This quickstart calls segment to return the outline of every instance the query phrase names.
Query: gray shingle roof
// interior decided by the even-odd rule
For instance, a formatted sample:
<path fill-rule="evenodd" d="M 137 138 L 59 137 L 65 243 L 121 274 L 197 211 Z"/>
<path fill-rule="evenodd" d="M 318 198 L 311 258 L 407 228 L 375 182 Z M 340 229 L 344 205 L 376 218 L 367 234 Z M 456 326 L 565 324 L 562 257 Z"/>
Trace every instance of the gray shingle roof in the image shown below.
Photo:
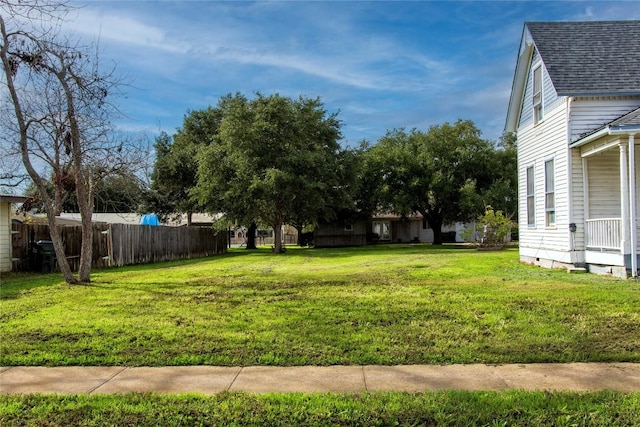
<path fill-rule="evenodd" d="M 525 24 L 530 33 L 558 94 L 567 96 L 576 95 L 640 94 L 640 21 L 624 21 L 560 22 L 529 22 Z"/>

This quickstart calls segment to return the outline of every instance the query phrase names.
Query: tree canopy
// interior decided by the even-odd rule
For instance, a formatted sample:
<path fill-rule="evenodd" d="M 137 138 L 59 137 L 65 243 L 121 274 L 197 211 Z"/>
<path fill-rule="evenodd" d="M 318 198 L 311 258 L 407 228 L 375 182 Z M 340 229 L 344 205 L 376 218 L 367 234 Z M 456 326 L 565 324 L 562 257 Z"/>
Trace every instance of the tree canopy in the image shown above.
<path fill-rule="evenodd" d="M 347 174 L 341 164 L 344 153 L 338 142 L 340 135 L 340 123 L 335 114 L 327 114 L 320 100 L 301 97 L 297 99 L 286 98 L 277 94 L 269 96 L 258 94 L 253 100 L 238 94 L 222 98 L 218 106 L 222 114 L 219 132 L 208 146 L 202 148 L 199 153 L 198 185 L 195 191 L 202 203 L 212 212 L 222 212 L 246 225 L 258 219 L 274 229 L 274 252 L 281 252 L 281 227 L 287 221 L 312 224 L 322 217 L 331 217 L 337 204 L 344 200 L 343 193 Z"/>
<path fill-rule="evenodd" d="M 221 117 L 221 110 L 210 107 L 203 110 L 188 111 L 184 117 L 183 126 L 171 137 L 163 132 L 156 139 L 155 145 L 156 159 L 151 177 L 151 188 L 146 200 L 147 210 L 157 213 L 161 218 L 166 219 L 175 214 L 187 214 L 187 225 L 191 224 L 192 214 L 203 210 L 197 198 L 193 196 L 191 190 L 195 187 L 197 178 L 197 154 L 201 147 L 210 143 L 213 138 L 218 134 Z"/>
<path fill-rule="evenodd" d="M 141 179 L 129 170 L 107 176 L 97 182 L 94 192 L 94 212 L 109 213 L 141 212 L 141 202 L 144 198 L 147 190 Z M 78 212 L 79 208 L 75 188 L 75 182 L 71 181 L 62 186 L 57 186 L 51 180 L 45 185 L 52 198 L 56 193 L 59 198 L 59 205 L 56 209 L 57 215 L 62 212 Z M 33 184 L 26 188 L 25 194 L 34 200 L 29 204 L 30 208 L 42 212 L 46 212 L 37 188 Z"/>
<path fill-rule="evenodd" d="M 280 227 L 286 223 L 299 229 L 323 221 L 369 219 L 376 212 L 385 211 L 403 215 L 421 213 L 434 230 L 434 244 L 442 243 L 442 225 L 473 220 L 490 205 L 513 216 L 516 208 L 515 143 L 509 135 L 505 135 L 497 145 L 482 138 L 480 131 L 472 121 L 464 120 L 430 127 L 426 132 L 415 130 L 408 132 L 402 129 L 390 131 L 373 146 L 365 142 L 355 149 L 342 149 L 338 143 L 341 124 L 336 115 L 327 113 L 319 99 L 300 98 L 292 99 L 277 95 L 265 96 L 258 93 L 253 100 L 239 94 L 223 96 L 216 106 L 186 114 L 184 125 L 172 138 L 163 133 L 156 141 L 157 158 L 153 176 L 152 193 L 157 195 L 158 213 L 188 213 L 200 210 L 225 214 L 227 220 L 255 228 L 256 221 L 271 226 L 275 235 L 275 251 L 281 251 Z"/>
<path fill-rule="evenodd" d="M 390 131 L 383 137 L 366 153 L 380 173 L 380 208 L 404 215 L 417 212 L 427 219 L 434 232 L 434 244 L 442 244 L 441 227 L 445 224 L 468 221 L 484 211 L 484 206 L 491 203 L 497 208 L 501 208 L 500 198 L 509 198 L 500 191 L 505 190 L 502 167 L 508 164 L 508 155 L 498 154 L 493 144 L 481 138 L 480 130 L 470 121 L 460 120 L 453 124 L 447 123 L 430 127 L 427 132 L 398 130 Z"/>

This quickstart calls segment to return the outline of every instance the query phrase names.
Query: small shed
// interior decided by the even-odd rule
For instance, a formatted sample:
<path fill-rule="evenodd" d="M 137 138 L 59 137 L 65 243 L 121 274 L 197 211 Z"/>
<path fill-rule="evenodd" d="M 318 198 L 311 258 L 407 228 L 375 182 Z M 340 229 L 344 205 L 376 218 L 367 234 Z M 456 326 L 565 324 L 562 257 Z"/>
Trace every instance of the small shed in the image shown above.
<path fill-rule="evenodd" d="M 29 199 L 28 197 L 7 195 L 0 195 L 0 272 L 7 272 L 12 270 L 12 217 L 11 213 L 12 204 L 17 203 L 23 203 Z"/>

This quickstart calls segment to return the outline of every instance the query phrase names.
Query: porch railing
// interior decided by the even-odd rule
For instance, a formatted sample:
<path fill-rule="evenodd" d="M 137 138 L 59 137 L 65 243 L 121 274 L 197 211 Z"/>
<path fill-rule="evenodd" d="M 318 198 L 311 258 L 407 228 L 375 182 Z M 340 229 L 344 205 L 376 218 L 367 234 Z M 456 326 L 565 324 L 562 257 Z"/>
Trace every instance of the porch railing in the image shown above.
<path fill-rule="evenodd" d="M 587 248 L 603 250 L 621 250 L 622 228 L 622 222 L 620 218 L 602 218 L 600 219 L 592 219 L 586 220 L 586 230 Z"/>

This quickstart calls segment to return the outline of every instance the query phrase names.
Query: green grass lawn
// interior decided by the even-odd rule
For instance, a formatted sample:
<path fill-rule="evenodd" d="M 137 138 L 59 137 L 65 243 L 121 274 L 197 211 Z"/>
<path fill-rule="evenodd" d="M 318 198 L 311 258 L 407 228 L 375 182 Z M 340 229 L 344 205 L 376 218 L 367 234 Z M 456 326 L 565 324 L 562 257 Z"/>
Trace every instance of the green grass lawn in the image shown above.
<path fill-rule="evenodd" d="M 608 392 L 582 393 L 525 392 L 512 390 L 500 392 L 467 392 L 457 391 L 428 393 L 298 394 L 253 395 L 240 393 L 221 393 L 214 396 L 141 394 L 78 396 L 0 396 L 0 424 L 5 427 L 20 426 L 300 426 L 568 426 L 630 427 L 640 425 L 640 393 L 630 394 Z"/>
<path fill-rule="evenodd" d="M 519 264 L 517 248 L 493 253 L 454 246 L 406 245 L 380 245 L 373 247 L 341 249 L 313 249 L 291 248 L 284 254 L 274 256 L 267 248 L 252 252 L 240 249 L 212 258 L 95 271 L 91 285 L 66 285 L 58 275 L 12 274 L 2 278 L 0 301 L 1 365 L 280 365 L 501 363 L 593 361 L 640 361 L 640 283 L 587 274 L 576 275 Z"/>

